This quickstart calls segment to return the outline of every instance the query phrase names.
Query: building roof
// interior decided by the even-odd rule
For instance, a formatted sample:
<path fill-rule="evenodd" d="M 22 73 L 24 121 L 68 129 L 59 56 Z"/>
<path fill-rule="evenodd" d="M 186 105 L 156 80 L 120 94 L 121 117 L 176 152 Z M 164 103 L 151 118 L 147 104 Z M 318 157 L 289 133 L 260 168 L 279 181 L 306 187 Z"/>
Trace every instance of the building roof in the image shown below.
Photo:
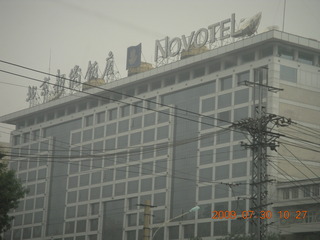
<path fill-rule="evenodd" d="M 114 90 L 134 83 L 138 83 L 143 80 L 167 73 L 173 70 L 176 71 L 180 69 L 185 69 L 191 65 L 200 64 L 219 56 L 234 52 L 243 50 L 243 49 L 261 45 L 273 41 L 284 42 L 288 44 L 297 46 L 314 51 L 320 51 L 320 42 L 314 39 L 310 39 L 295 35 L 275 30 L 266 32 L 219 47 L 198 55 L 197 55 L 181 60 L 155 68 L 151 70 L 128 77 L 123 78 L 113 82 L 94 88 L 90 89 L 85 92 L 79 92 L 75 94 L 63 97 L 56 100 L 25 109 L 9 114 L 0 117 L 0 122 L 4 123 L 13 124 L 15 125 L 21 118 L 25 118 L 39 112 L 46 111 L 63 105 L 67 103 L 72 105 L 72 102 L 76 102 L 80 99 L 86 97 L 91 94 L 93 95 L 101 93 L 107 90 Z"/>

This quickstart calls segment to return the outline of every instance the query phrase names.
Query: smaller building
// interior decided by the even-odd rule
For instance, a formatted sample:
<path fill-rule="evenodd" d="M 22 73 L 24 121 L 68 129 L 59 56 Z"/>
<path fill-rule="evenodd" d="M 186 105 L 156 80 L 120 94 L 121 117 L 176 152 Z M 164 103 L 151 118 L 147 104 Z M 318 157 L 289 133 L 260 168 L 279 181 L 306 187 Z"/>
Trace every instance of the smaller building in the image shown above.
<path fill-rule="evenodd" d="M 276 218 L 274 220 L 278 229 L 283 237 L 284 240 L 316 240 L 320 239 L 320 178 L 315 178 L 313 179 L 299 180 L 295 181 L 279 182 L 277 188 L 278 201 L 273 204 L 274 213 L 276 214 Z"/>

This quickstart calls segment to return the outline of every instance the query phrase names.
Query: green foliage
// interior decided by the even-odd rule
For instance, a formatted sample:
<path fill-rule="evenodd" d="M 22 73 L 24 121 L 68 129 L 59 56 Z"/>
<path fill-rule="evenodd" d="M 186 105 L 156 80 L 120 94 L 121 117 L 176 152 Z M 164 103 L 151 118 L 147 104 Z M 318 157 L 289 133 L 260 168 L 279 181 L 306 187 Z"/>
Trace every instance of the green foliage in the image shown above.
<path fill-rule="evenodd" d="M 13 218 L 8 215 L 9 211 L 14 209 L 18 207 L 19 199 L 23 197 L 27 192 L 27 191 L 22 185 L 20 180 L 16 178 L 14 170 L 8 170 L 6 165 L 0 161 L 0 234 L 6 231 L 11 228 L 11 223 Z M 1 234 L 0 237 L 1 240 Z"/>
<path fill-rule="evenodd" d="M 194 237 L 192 238 L 188 239 L 190 240 L 202 240 L 202 238 L 200 237 Z"/>

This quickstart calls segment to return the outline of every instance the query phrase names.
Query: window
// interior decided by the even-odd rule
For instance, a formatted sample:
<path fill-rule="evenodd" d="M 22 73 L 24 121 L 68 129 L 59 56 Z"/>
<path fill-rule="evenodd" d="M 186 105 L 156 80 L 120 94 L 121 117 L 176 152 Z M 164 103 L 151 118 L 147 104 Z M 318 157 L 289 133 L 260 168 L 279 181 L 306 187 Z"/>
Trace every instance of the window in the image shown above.
<path fill-rule="evenodd" d="M 213 162 L 213 150 L 209 150 L 205 151 L 201 151 L 200 154 L 200 165 L 207 164 L 209 164 Z"/>
<path fill-rule="evenodd" d="M 161 189 L 166 188 L 166 176 L 157 176 L 159 177 L 155 177 L 154 189 L 157 190 L 157 189 Z"/>
<path fill-rule="evenodd" d="M 141 132 L 137 132 L 130 135 L 130 146 L 138 145 L 141 144 Z"/>
<path fill-rule="evenodd" d="M 243 119 L 248 118 L 248 109 L 249 111 L 248 107 L 242 107 L 244 108 L 235 109 L 234 112 L 234 121 L 238 121 Z"/>
<path fill-rule="evenodd" d="M 144 125 L 145 127 L 150 126 L 155 124 L 155 113 L 152 113 L 145 115 L 144 120 Z"/>
<path fill-rule="evenodd" d="M 122 106 L 121 109 L 121 117 L 124 117 L 129 116 L 130 112 L 130 105 L 124 105 L 126 106 Z"/>
<path fill-rule="evenodd" d="M 221 67 L 221 66 L 220 62 L 216 62 L 209 65 L 209 74 L 212 73 L 219 71 L 220 71 Z"/>
<path fill-rule="evenodd" d="M 85 130 L 83 133 L 83 141 L 87 141 L 92 140 L 93 136 L 93 129 L 87 129 L 89 130 Z"/>
<path fill-rule="evenodd" d="M 117 148 L 126 148 L 128 145 L 128 135 L 123 135 L 125 136 L 118 137 L 118 141 Z"/>
<path fill-rule="evenodd" d="M 107 137 L 112 135 L 116 134 L 117 127 L 117 123 L 111 123 L 113 124 L 108 124 L 106 127 L 106 135 Z"/>
<path fill-rule="evenodd" d="M 125 193 L 125 191 L 126 183 L 117 183 L 119 184 L 115 184 L 115 196 L 117 196 L 124 195 Z"/>
<path fill-rule="evenodd" d="M 138 129 L 142 127 L 142 117 L 140 116 L 138 117 L 132 118 L 131 121 L 131 130 Z"/>
<path fill-rule="evenodd" d="M 242 162 L 240 163 L 236 163 L 232 165 L 232 176 L 233 178 L 246 176 L 247 174 L 247 164 L 246 162 Z"/>
<path fill-rule="evenodd" d="M 222 166 L 217 166 L 215 169 L 215 180 L 228 179 L 229 177 L 229 165 L 224 165 Z"/>
<path fill-rule="evenodd" d="M 202 109 L 201 107 L 203 114 L 204 112 L 213 111 L 215 108 L 215 97 L 210 97 L 212 98 L 209 98 L 202 100 Z"/>
<path fill-rule="evenodd" d="M 162 81 L 158 80 L 151 83 L 151 90 L 155 90 L 161 88 L 161 82 Z"/>
<path fill-rule="evenodd" d="M 137 224 L 137 215 L 136 213 L 134 214 L 128 214 L 127 216 L 128 222 L 128 226 L 136 226 Z"/>
<path fill-rule="evenodd" d="M 299 196 L 299 188 L 293 188 L 292 190 L 291 188 L 292 194 L 292 198 L 298 198 Z"/>
<path fill-rule="evenodd" d="M 155 129 L 150 129 L 145 131 L 144 130 L 143 138 L 143 142 L 145 143 L 149 142 L 154 141 L 155 137 Z"/>
<path fill-rule="evenodd" d="M 205 75 L 205 68 L 203 67 L 201 67 L 194 70 L 194 78 L 200 77 Z"/>
<path fill-rule="evenodd" d="M 297 69 L 295 68 L 290 67 L 282 65 L 280 65 L 280 79 L 283 80 L 295 83 L 297 83 Z"/>
<path fill-rule="evenodd" d="M 245 85 L 245 81 L 249 81 L 250 79 L 250 73 L 251 72 L 248 71 L 244 72 L 237 74 L 237 84 L 238 86 L 242 86 Z"/>
<path fill-rule="evenodd" d="M 221 144 L 226 143 L 230 141 L 230 131 L 220 131 L 222 132 L 217 132 L 216 137 L 217 135 L 217 140 L 216 142 L 217 144 Z"/>
<path fill-rule="evenodd" d="M 113 109 L 112 109 L 108 111 L 109 118 L 110 122 L 111 120 L 115 120 L 117 117 L 117 108 Z"/>
<path fill-rule="evenodd" d="M 299 62 L 311 65 L 313 65 L 313 55 L 309 53 L 301 52 L 299 52 L 298 56 L 298 60 Z"/>
<path fill-rule="evenodd" d="M 248 63 L 246 62 L 254 61 L 255 54 L 254 52 L 250 52 L 248 53 L 242 54 L 241 57 L 242 63 Z"/>
<path fill-rule="evenodd" d="M 152 189 L 152 178 L 147 178 L 149 179 L 142 179 L 141 182 L 141 192 L 147 191 L 151 191 Z"/>
<path fill-rule="evenodd" d="M 85 127 L 92 126 L 93 124 L 93 115 L 88 115 L 90 116 L 86 116 L 85 119 Z"/>
<path fill-rule="evenodd" d="M 278 48 L 278 52 L 279 56 L 286 59 L 293 60 L 294 52 L 292 48 L 285 47 L 283 46 L 279 46 Z"/>
<path fill-rule="evenodd" d="M 204 200 L 211 200 L 212 198 L 212 187 L 210 186 L 206 186 L 202 187 L 199 187 L 199 201 Z"/>
<path fill-rule="evenodd" d="M 270 45 L 269 46 L 262 48 L 260 54 L 261 58 L 267 57 L 268 56 L 272 56 L 273 54 L 273 47 L 274 46 Z"/>
<path fill-rule="evenodd" d="M 164 127 L 159 127 L 157 130 L 157 140 L 165 139 L 168 138 L 169 130 L 169 126 L 162 126 Z"/>
<path fill-rule="evenodd" d="M 141 101 L 137 102 L 136 101 L 133 105 L 133 113 L 136 114 L 142 112 L 143 102 Z"/>
<path fill-rule="evenodd" d="M 128 185 L 127 194 L 137 193 L 138 191 L 139 185 L 139 181 L 138 180 L 134 181 L 128 182 Z"/>
<path fill-rule="evenodd" d="M 178 81 L 181 82 L 186 81 L 190 79 L 190 72 L 183 72 L 179 74 L 178 77 Z"/>
<path fill-rule="evenodd" d="M 218 162 L 230 160 L 230 147 L 223 147 L 221 148 L 217 148 L 216 151 L 216 162 Z"/>
<path fill-rule="evenodd" d="M 128 131 L 129 127 L 129 120 L 122 120 L 124 121 L 120 121 L 118 127 L 118 132 L 120 133 Z"/>
<path fill-rule="evenodd" d="M 211 234 L 211 223 L 209 222 L 207 223 L 199 223 L 198 226 L 198 232 L 197 236 L 200 237 L 209 237 Z"/>
<path fill-rule="evenodd" d="M 108 197 L 112 197 L 113 195 L 113 185 L 105 185 L 107 186 L 103 186 L 102 191 L 102 197 L 104 198 Z"/>
<path fill-rule="evenodd" d="M 164 86 L 168 86 L 176 84 L 175 83 L 175 76 L 168 76 L 170 77 L 166 77 L 164 80 Z"/>
<path fill-rule="evenodd" d="M 199 182 L 211 182 L 212 180 L 212 168 L 203 168 L 205 169 L 200 169 L 199 172 Z"/>
<path fill-rule="evenodd" d="M 105 122 L 105 112 L 100 112 L 96 114 L 96 122 L 97 124 Z"/>
<path fill-rule="evenodd" d="M 232 76 L 228 76 L 228 77 L 220 79 L 220 90 L 222 91 L 232 88 Z"/>
<path fill-rule="evenodd" d="M 283 189 L 283 199 L 289 199 L 289 189 Z"/>
<path fill-rule="evenodd" d="M 226 94 L 218 96 L 218 109 L 219 109 L 231 106 L 231 103 L 232 95 L 233 94 L 229 93 L 227 94 Z"/>
<path fill-rule="evenodd" d="M 231 123 L 231 111 L 226 111 L 218 113 L 218 126 L 226 125 Z"/>
<path fill-rule="evenodd" d="M 247 88 L 245 89 L 243 89 L 235 92 L 234 101 L 235 106 L 237 104 L 248 103 L 249 99 L 249 89 Z"/>

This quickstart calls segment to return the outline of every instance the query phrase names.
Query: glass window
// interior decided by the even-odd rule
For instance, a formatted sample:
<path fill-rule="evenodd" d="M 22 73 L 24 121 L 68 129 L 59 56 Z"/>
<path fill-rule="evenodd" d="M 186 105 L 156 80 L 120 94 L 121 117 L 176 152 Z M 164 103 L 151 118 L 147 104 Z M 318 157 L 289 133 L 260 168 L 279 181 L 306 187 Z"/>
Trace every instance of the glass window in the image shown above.
<path fill-rule="evenodd" d="M 217 135 L 217 144 L 221 144 L 225 143 L 230 142 L 230 131 L 220 131 L 222 132 L 217 132 L 216 137 Z"/>
<path fill-rule="evenodd" d="M 218 113 L 218 126 L 226 125 L 231 123 L 231 111 L 226 111 Z"/>
<path fill-rule="evenodd" d="M 214 236 L 223 236 L 228 234 L 228 221 L 216 221 L 218 222 L 214 222 Z"/>
<path fill-rule="evenodd" d="M 221 70 L 221 63 L 219 62 L 215 62 L 209 65 L 209 74 L 212 73 L 216 72 Z"/>
<path fill-rule="evenodd" d="M 195 78 L 200 77 L 205 75 L 205 68 L 204 67 L 200 67 L 194 70 L 193 78 L 194 77 Z"/>
<path fill-rule="evenodd" d="M 233 178 L 238 177 L 242 177 L 247 175 L 247 164 L 246 162 L 242 162 L 240 163 L 236 163 L 232 165 L 232 176 Z"/>
<path fill-rule="evenodd" d="M 115 196 L 117 196 L 124 195 L 125 193 L 125 191 L 126 183 L 119 183 L 115 184 Z"/>
<path fill-rule="evenodd" d="M 77 192 L 75 191 L 71 191 L 73 192 L 68 192 L 68 203 L 75 203 L 77 199 Z"/>
<path fill-rule="evenodd" d="M 150 129 L 145 131 L 144 130 L 143 139 L 144 137 L 143 141 L 144 143 L 154 141 L 155 137 L 155 129 Z"/>
<path fill-rule="evenodd" d="M 297 83 L 297 69 L 295 68 L 290 67 L 282 65 L 280 65 L 280 79 L 283 80 L 295 83 Z"/>
<path fill-rule="evenodd" d="M 141 192 L 147 191 L 151 191 L 152 189 L 152 178 L 147 178 L 149 179 L 142 179 L 141 182 Z"/>
<path fill-rule="evenodd" d="M 152 91 L 157 89 L 161 88 L 161 80 L 157 80 L 151 83 L 151 89 Z"/>
<path fill-rule="evenodd" d="M 38 223 L 42 222 L 43 218 L 43 211 L 39 212 L 35 212 L 34 215 L 34 223 Z"/>
<path fill-rule="evenodd" d="M 137 102 L 136 101 L 133 105 L 133 113 L 136 114 L 142 112 L 143 108 L 143 102 L 141 101 Z"/>
<path fill-rule="evenodd" d="M 169 109 L 164 110 L 160 111 L 158 113 L 158 123 L 168 122 L 169 120 L 169 116 L 170 112 L 169 114 Z"/>
<path fill-rule="evenodd" d="M 231 234 L 236 235 L 241 234 L 245 234 L 245 228 L 246 222 L 244 221 L 235 220 L 231 220 Z"/>
<path fill-rule="evenodd" d="M 299 188 L 293 188 L 291 189 L 292 193 L 292 198 L 298 198 L 299 196 Z"/>
<path fill-rule="evenodd" d="M 80 188 L 81 186 L 85 186 L 89 185 L 89 176 L 91 175 L 87 174 L 83 174 L 85 175 L 81 175 L 80 178 Z"/>
<path fill-rule="evenodd" d="M 147 163 L 143 163 L 141 169 L 142 176 L 143 175 L 149 175 L 153 173 L 153 162 L 149 162 Z"/>
<path fill-rule="evenodd" d="M 164 85 L 165 87 L 168 86 L 176 84 L 175 83 L 175 76 L 173 75 L 174 76 L 169 76 L 164 79 Z"/>
<path fill-rule="evenodd" d="M 283 189 L 282 193 L 283 191 L 283 199 L 289 199 L 289 189 Z"/>
<path fill-rule="evenodd" d="M 130 163 L 132 161 L 137 161 L 141 159 L 141 155 L 140 150 L 141 152 L 140 148 L 135 148 L 137 149 L 131 149 L 129 152 L 129 159 Z"/>
<path fill-rule="evenodd" d="M 247 157 L 247 150 L 243 147 L 240 145 L 234 145 L 233 148 L 233 159 L 236 159 L 243 158 Z"/>
<path fill-rule="evenodd" d="M 197 236 L 201 238 L 202 237 L 209 237 L 211 234 L 211 223 L 209 222 L 207 223 L 199 223 L 198 226 L 198 232 Z"/>
<path fill-rule="evenodd" d="M 215 97 L 210 97 L 212 98 L 209 98 L 202 100 L 202 112 L 205 113 L 203 112 L 213 111 L 215 108 Z"/>
<path fill-rule="evenodd" d="M 82 232 L 86 232 L 86 220 L 81 220 L 77 221 L 77 227 L 76 232 L 78 233 Z"/>
<path fill-rule="evenodd" d="M 82 204 L 84 205 L 79 205 L 78 208 L 77 216 L 79 217 L 83 216 L 87 216 L 87 204 Z"/>
<path fill-rule="evenodd" d="M 131 130 L 138 129 L 140 129 L 142 126 L 142 116 L 137 117 L 133 118 L 131 120 Z"/>
<path fill-rule="evenodd" d="M 98 230 L 98 226 L 99 220 L 97 219 L 90 219 L 90 231 L 97 231 Z"/>
<path fill-rule="evenodd" d="M 254 52 L 250 52 L 248 53 L 242 54 L 241 57 L 242 63 L 248 63 L 246 62 L 254 61 L 255 54 Z"/>
<path fill-rule="evenodd" d="M 90 198 L 91 200 L 96 199 L 100 199 L 100 187 L 94 187 L 96 188 L 91 188 L 90 194 Z"/>
<path fill-rule="evenodd" d="M 144 125 L 145 127 L 150 126 L 155 124 L 155 113 L 153 112 L 154 113 L 146 114 L 144 117 Z"/>
<path fill-rule="evenodd" d="M 286 59 L 293 60 L 294 52 L 292 48 L 285 47 L 283 46 L 279 46 L 278 48 L 278 52 L 279 56 Z"/>
<path fill-rule="evenodd" d="M 69 177 L 69 181 L 68 188 L 73 188 L 78 187 L 78 176 L 72 176 L 74 177 Z"/>
<path fill-rule="evenodd" d="M 209 150 L 205 151 L 201 151 L 200 154 L 200 165 L 207 164 L 209 164 L 213 162 L 213 150 Z"/>
<path fill-rule="evenodd" d="M 200 144 L 201 147 L 204 147 L 213 146 L 214 142 L 214 136 L 211 132 L 210 134 L 205 134 L 201 135 Z"/>
<path fill-rule="evenodd" d="M 165 139 L 168 138 L 169 132 L 169 126 L 161 126 L 163 127 L 159 127 L 157 130 L 157 140 Z"/>
<path fill-rule="evenodd" d="M 203 204 L 198 206 L 201 208 L 198 211 L 198 217 L 199 219 L 208 218 L 208 220 L 211 216 L 211 212 L 212 212 L 211 208 L 211 204 Z"/>
<path fill-rule="evenodd" d="M 235 92 L 234 101 L 235 106 L 237 104 L 248 103 L 249 101 L 249 89 L 247 88 L 245 89 L 243 89 Z"/>
<path fill-rule="evenodd" d="M 199 182 L 211 182 L 212 180 L 212 168 L 211 167 L 209 168 L 200 169 L 199 171 Z"/>
<path fill-rule="evenodd" d="M 140 169 L 139 164 L 135 164 L 137 165 L 130 165 L 128 171 L 128 176 L 129 178 L 134 177 L 135 177 L 139 176 L 140 172 Z"/>
<path fill-rule="evenodd" d="M 105 142 L 105 149 L 108 150 L 115 150 L 115 138 L 110 138 L 112 139 L 107 139 Z"/>
<path fill-rule="evenodd" d="M 218 96 L 218 109 L 219 109 L 231 106 L 231 103 L 232 95 L 233 94 L 229 93 L 227 94 L 226 94 Z"/>
<path fill-rule="evenodd" d="M 179 239 L 179 226 L 172 226 L 174 227 L 169 227 L 169 238 L 170 240 L 173 239 Z"/>
<path fill-rule="evenodd" d="M 222 91 L 232 88 L 232 76 L 230 76 L 220 79 L 220 90 Z"/>
<path fill-rule="evenodd" d="M 134 214 L 128 214 L 127 216 L 128 222 L 128 226 L 136 226 L 137 224 L 137 215 L 136 213 Z"/>
<path fill-rule="evenodd" d="M 139 189 L 138 190 L 139 186 L 139 180 L 134 180 L 136 181 L 132 181 L 128 182 L 128 185 L 127 194 L 137 193 Z"/>
<path fill-rule="evenodd" d="M 216 151 L 216 162 L 220 162 L 230 160 L 230 148 L 229 146 L 227 147 L 217 148 Z"/>
<path fill-rule="evenodd" d="M 100 112 L 96 114 L 96 122 L 97 124 L 105 122 L 105 112 L 103 111 L 104 112 Z"/>
<path fill-rule="evenodd" d="M 128 131 L 129 127 L 129 120 L 122 120 L 124 121 L 120 121 L 118 127 L 118 133 L 120 133 Z"/>
<path fill-rule="evenodd" d="M 273 54 L 273 46 L 271 45 L 269 45 L 261 49 L 261 54 L 260 52 L 261 58 L 263 58 L 268 56 L 272 56 Z"/>
<path fill-rule="evenodd" d="M 154 205 L 157 206 L 164 206 L 165 204 L 166 193 L 164 192 L 162 193 L 158 193 L 154 194 Z"/>
<path fill-rule="evenodd" d="M 222 166 L 217 166 L 215 169 L 215 180 L 228 179 L 229 177 L 229 165 L 224 165 Z"/>
<path fill-rule="evenodd" d="M 118 180 L 125 179 L 126 177 L 126 167 L 119 167 L 121 168 L 116 168 L 116 180 Z"/>
<path fill-rule="evenodd" d="M 166 188 L 166 176 L 157 176 L 159 177 L 155 177 L 154 189 L 157 190 L 157 189 L 161 189 Z"/>
<path fill-rule="evenodd" d="M 117 117 L 117 108 L 115 108 L 108 111 L 109 120 L 112 121 L 110 120 L 115 120 Z"/>
<path fill-rule="evenodd" d="M 247 112 L 249 111 L 248 107 L 242 107 L 244 108 L 235 109 L 234 112 L 234 121 L 237 121 L 248 118 L 249 113 Z"/>
<path fill-rule="evenodd" d="M 88 129 L 88 130 L 83 131 L 83 141 L 87 141 L 92 140 L 93 136 L 93 130 L 92 129 Z"/>
<path fill-rule="evenodd" d="M 224 184 L 218 184 L 220 185 L 216 185 L 215 188 L 215 197 L 216 199 L 220 198 L 224 198 L 229 196 L 229 186 L 228 186 Z"/>
<path fill-rule="evenodd" d="M 141 132 L 137 132 L 130 135 L 130 146 L 138 145 L 141 144 Z"/>
<path fill-rule="evenodd" d="M 299 62 L 311 65 L 313 65 L 313 61 L 314 59 L 313 55 L 309 53 L 301 52 L 299 50 L 298 59 Z"/>
<path fill-rule="evenodd" d="M 138 198 L 137 197 L 133 197 L 128 199 L 128 204 L 129 210 L 132 210 L 137 209 Z"/>
<path fill-rule="evenodd" d="M 94 129 L 94 138 L 96 139 L 104 137 L 104 126 L 101 126 Z"/>
<path fill-rule="evenodd" d="M 81 132 L 76 132 L 78 133 L 73 133 L 72 136 L 71 143 L 74 144 L 80 143 L 81 139 Z"/>
<path fill-rule="evenodd" d="M 154 210 L 153 213 L 153 222 L 154 224 L 158 223 L 162 223 L 166 221 L 165 218 L 165 210 Z M 163 239 L 162 237 L 161 239 Z M 156 240 L 156 237 L 155 238 Z"/>
<path fill-rule="evenodd" d="M 140 94 L 144 93 L 148 91 L 148 85 L 146 84 L 144 84 L 138 87 L 138 94 Z"/>
<path fill-rule="evenodd" d="M 128 145 L 128 135 L 124 135 L 126 136 L 122 136 L 118 137 L 118 141 L 117 148 L 126 148 Z"/>
<path fill-rule="evenodd" d="M 184 232 L 184 238 L 190 239 L 190 238 L 194 237 L 194 231 L 195 233 L 194 224 L 187 224 L 189 225 L 185 225 L 183 226 Z"/>
<path fill-rule="evenodd" d="M 85 127 L 92 126 L 93 124 L 93 115 L 88 115 L 90 116 L 86 116 L 85 119 Z"/>
<path fill-rule="evenodd" d="M 179 73 L 178 77 L 178 81 L 181 82 L 186 81 L 190 79 L 190 72 L 189 71 L 185 72 Z"/>
<path fill-rule="evenodd" d="M 155 163 L 155 173 L 157 173 L 166 172 L 167 168 L 167 160 L 165 159 L 160 159 L 162 160 L 157 160 Z"/>
<path fill-rule="evenodd" d="M 124 105 L 126 106 L 122 106 L 121 109 L 121 117 L 124 117 L 129 116 L 130 112 L 130 105 Z"/>
<path fill-rule="evenodd" d="M 88 189 L 84 189 L 79 191 L 78 201 L 87 201 L 88 199 L 89 194 L 88 193 Z"/>
<path fill-rule="evenodd" d="M 117 127 L 117 123 L 110 123 L 112 124 L 108 124 L 106 127 L 106 135 L 107 137 L 112 135 L 116 134 Z"/>
<path fill-rule="evenodd" d="M 75 216 L 76 211 L 76 207 L 74 206 L 70 206 L 72 207 L 67 207 L 66 210 L 66 218 L 74 218 Z"/>
<path fill-rule="evenodd" d="M 204 200 L 208 200 L 212 199 L 212 187 L 210 186 L 202 186 L 204 187 L 199 187 L 199 201 Z"/>
<path fill-rule="evenodd" d="M 157 144 L 156 147 L 156 156 L 160 156 L 167 155 L 168 153 L 168 143 L 160 143 L 162 144 Z M 152 156 L 150 157 L 153 157 L 153 153 Z"/>
<path fill-rule="evenodd" d="M 33 214 L 31 213 L 27 213 L 29 214 L 25 214 L 24 217 L 24 224 L 26 225 L 27 224 L 31 224 L 32 222 Z M 22 218 L 21 219 L 22 221 Z"/>
<path fill-rule="evenodd" d="M 102 191 L 102 197 L 104 198 L 108 197 L 112 197 L 113 195 L 113 185 L 105 185 L 107 186 L 103 186 Z"/>

